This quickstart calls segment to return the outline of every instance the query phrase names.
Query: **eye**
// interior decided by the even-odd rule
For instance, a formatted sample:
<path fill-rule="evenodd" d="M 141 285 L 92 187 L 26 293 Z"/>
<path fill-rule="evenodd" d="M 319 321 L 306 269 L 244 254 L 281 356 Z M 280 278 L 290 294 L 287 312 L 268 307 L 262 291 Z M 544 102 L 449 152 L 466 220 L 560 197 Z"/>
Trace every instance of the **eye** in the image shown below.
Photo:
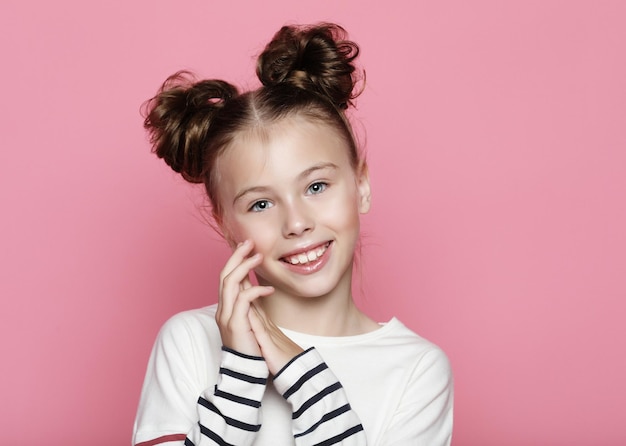
<path fill-rule="evenodd" d="M 308 187 L 307 192 L 314 195 L 322 193 L 328 186 L 328 184 L 324 182 L 316 182 L 314 183 L 313 183 Z"/>
<path fill-rule="evenodd" d="M 268 200 L 259 200 L 255 202 L 250 206 L 249 211 L 254 212 L 261 212 L 266 210 L 273 206 L 272 205 Z"/>

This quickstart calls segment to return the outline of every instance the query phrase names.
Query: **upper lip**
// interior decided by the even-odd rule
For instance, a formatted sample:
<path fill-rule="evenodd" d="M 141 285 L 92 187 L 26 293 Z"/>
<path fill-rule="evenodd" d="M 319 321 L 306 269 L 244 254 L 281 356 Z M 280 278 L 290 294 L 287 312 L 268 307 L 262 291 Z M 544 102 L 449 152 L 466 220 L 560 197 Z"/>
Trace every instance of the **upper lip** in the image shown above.
<path fill-rule="evenodd" d="M 326 241 L 312 244 L 302 247 L 296 249 L 287 253 L 283 254 L 280 258 L 285 258 L 300 254 L 302 254 L 318 248 L 328 244 L 330 243 L 330 239 Z"/>

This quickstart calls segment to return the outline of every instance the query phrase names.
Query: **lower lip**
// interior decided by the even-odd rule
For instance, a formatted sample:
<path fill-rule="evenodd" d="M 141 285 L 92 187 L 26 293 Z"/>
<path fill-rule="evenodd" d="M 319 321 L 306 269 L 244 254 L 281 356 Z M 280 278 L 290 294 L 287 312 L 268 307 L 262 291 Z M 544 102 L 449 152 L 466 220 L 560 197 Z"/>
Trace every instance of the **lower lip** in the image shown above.
<path fill-rule="evenodd" d="M 286 262 L 282 262 L 286 268 L 293 272 L 304 275 L 312 274 L 317 272 L 323 268 L 328 261 L 330 257 L 330 252 L 333 246 L 333 242 L 332 241 L 320 258 L 318 258 L 314 261 L 309 262 L 305 264 L 293 264 Z"/>

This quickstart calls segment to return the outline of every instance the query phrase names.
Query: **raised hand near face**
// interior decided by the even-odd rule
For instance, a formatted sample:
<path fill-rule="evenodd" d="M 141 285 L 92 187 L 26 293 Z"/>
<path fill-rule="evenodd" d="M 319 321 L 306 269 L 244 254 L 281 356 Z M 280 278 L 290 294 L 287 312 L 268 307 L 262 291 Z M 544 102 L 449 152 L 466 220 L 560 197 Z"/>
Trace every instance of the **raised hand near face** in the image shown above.
<path fill-rule="evenodd" d="M 251 326 L 249 315 L 252 302 L 260 297 L 270 295 L 275 289 L 270 286 L 255 286 L 250 283 L 249 276 L 253 269 L 261 263 L 263 257 L 259 254 L 248 257 L 253 249 L 253 242 L 246 240 L 238 245 L 222 270 L 220 276 L 219 298 L 216 319 L 224 346 L 240 353 L 252 356 L 262 356 L 262 352 Z"/>
<path fill-rule="evenodd" d="M 284 334 L 269 318 L 258 303 L 252 303 L 252 307 L 249 313 L 249 317 L 252 329 L 261 350 L 261 354 L 264 358 L 268 366 L 270 372 L 273 376 L 279 371 L 293 358 L 304 351 L 304 350 Z"/>

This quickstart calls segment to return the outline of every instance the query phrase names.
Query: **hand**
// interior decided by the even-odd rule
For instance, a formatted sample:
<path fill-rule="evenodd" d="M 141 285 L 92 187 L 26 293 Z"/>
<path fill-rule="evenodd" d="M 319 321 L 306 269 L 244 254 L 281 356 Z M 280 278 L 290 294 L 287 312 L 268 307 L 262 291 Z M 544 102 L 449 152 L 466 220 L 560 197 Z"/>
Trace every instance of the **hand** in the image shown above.
<path fill-rule="evenodd" d="M 251 309 L 251 303 L 257 298 L 271 294 L 275 289 L 270 286 L 253 286 L 250 281 L 249 276 L 253 269 L 261 263 L 262 255 L 258 253 L 250 257 L 246 257 L 252 252 L 253 243 L 248 240 L 239 244 L 225 265 L 220 275 L 219 298 L 216 319 L 224 346 L 241 353 L 252 356 L 261 356 L 261 350 L 251 326 L 249 316 Z"/>
<path fill-rule="evenodd" d="M 273 376 L 282 369 L 291 359 L 304 351 L 304 350 L 284 334 L 266 315 L 262 309 L 258 304 L 252 303 L 252 308 L 249 314 L 250 325 L 260 348 L 261 354 L 264 358 L 268 366 L 270 372 Z"/>

